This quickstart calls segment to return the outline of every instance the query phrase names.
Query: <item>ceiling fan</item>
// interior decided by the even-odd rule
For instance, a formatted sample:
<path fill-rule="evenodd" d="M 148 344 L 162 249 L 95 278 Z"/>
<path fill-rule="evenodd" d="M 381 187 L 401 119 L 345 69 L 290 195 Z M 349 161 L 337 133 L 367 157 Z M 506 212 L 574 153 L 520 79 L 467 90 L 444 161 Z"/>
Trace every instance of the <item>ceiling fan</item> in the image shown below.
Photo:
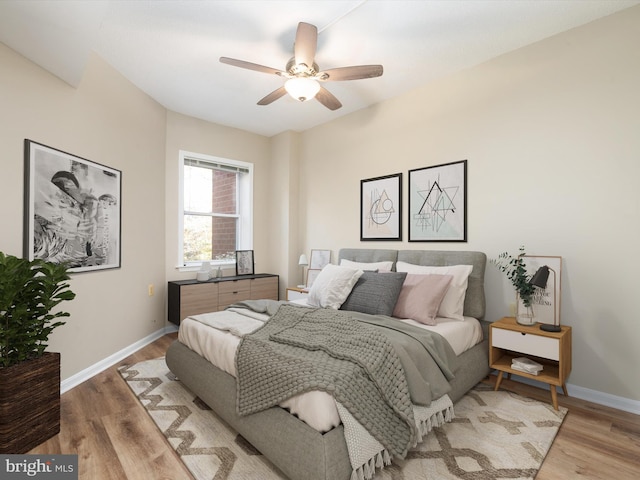
<path fill-rule="evenodd" d="M 258 101 L 258 105 L 268 105 L 288 93 L 294 98 L 302 102 L 315 97 L 322 104 L 331 110 L 336 110 L 342 106 L 339 100 L 318 82 L 354 80 L 377 77 L 383 75 L 383 65 L 367 65 L 340 67 L 321 71 L 314 60 L 317 44 L 317 27 L 300 21 L 297 28 L 294 46 L 294 55 L 287 63 L 284 71 L 246 61 L 225 57 L 220 57 L 220 62 L 234 66 L 270 74 L 274 74 L 287 79 L 285 85 L 273 91 Z"/>

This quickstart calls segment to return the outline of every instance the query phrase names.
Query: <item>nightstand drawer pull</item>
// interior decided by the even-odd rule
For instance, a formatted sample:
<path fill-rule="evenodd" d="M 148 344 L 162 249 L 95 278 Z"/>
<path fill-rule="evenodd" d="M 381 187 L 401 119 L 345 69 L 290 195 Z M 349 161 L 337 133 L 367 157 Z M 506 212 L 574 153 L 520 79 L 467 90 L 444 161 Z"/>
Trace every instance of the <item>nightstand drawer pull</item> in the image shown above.
<path fill-rule="evenodd" d="M 556 339 L 533 334 L 528 334 L 521 332 L 517 332 L 499 328 L 492 328 L 492 346 L 526 354 L 558 361 L 560 356 L 559 345 L 559 341 Z"/>

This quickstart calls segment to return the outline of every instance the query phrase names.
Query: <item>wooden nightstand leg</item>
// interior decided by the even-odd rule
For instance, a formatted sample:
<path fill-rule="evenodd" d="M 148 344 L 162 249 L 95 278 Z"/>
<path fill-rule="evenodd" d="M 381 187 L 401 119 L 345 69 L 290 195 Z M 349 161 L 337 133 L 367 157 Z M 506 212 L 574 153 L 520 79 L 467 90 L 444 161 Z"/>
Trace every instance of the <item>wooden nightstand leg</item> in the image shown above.
<path fill-rule="evenodd" d="M 567 389 L 566 384 L 563 383 L 562 387 L 564 395 L 567 396 L 568 396 L 568 392 Z"/>
<path fill-rule="evenodd" d="M 552 403 L 555 410 L 558 410 L 558 403 L 556 386 L 554 385 L 550 385 L 550 389 L 551 393 Z"/>
<path fill-rule="evenodd" d="M 497 378 L 495 386 L 494 391 L 497 391 L 499 388 L 503 378 L 503 373 L 502 371 L 498 371 L 497 374 Z"/>

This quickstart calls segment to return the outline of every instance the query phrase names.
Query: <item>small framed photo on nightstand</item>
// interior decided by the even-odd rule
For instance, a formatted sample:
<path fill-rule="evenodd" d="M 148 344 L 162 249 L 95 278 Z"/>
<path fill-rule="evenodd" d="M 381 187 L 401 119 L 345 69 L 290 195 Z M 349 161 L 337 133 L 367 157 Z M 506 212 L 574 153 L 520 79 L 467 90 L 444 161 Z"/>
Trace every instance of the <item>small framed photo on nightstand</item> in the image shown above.
<path fill-rule="evenodd" d="M 304 287 L 308 290 L 310 289 L 318 275 L 321 271 L 320 269 L 308 269 L 307 272 L 306 287 Z"/>
<path fill-rule="evenodd" d="M 309 268 L 315 270 L 321 270 L 325 266 L 330 263 L 331 254 L 331 250 L 325 249 L 311 249 L 311 258 Z"/>

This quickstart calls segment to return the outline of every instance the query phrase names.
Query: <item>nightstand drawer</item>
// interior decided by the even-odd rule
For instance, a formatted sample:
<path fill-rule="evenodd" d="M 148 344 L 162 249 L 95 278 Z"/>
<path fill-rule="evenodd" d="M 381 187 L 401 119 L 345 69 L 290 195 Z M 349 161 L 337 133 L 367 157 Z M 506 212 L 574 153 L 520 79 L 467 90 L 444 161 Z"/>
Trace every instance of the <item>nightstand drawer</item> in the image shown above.
<path fill-rule="evenodd" d="M 524 333 L 498 328 L 493 328 L 492 331 L 491 343 L 492 347 L 496 347 L 521 353 L 558 361 L 560 356 L 559 339 L 546 337 L 538 335 Z"/>

